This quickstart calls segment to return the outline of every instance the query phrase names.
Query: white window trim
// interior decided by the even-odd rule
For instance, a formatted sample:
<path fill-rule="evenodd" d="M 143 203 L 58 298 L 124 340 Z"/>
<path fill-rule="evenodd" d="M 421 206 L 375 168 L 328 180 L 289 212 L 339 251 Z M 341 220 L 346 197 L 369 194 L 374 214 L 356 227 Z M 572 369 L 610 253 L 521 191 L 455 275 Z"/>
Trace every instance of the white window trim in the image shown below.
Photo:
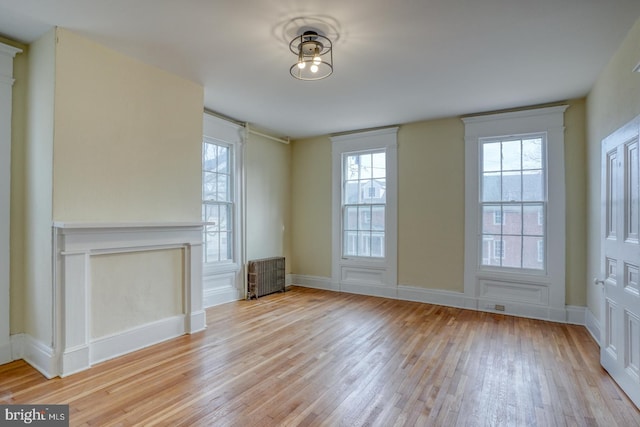
<path fill-rule="evenodd" d="M 565 291 L 565 189 L 564 166 L 564 112 L 568 106 L 559 106 L 462 118 L 465 128 L 465 260 L 464 289 L 467 307 L 484 310 L 493 310 L 496 304 L 505 305 L 508 313 L 566 322 Z M 540 273 L 508 271 L 481 270 L 479 262 L 481 219 L 478 208 L 480 197 L 479 190 L 480 152 L 480 138 L 505 138 L 515 135 L 541 133 L 547 133 L 547 182 L 552 184 L 547 186 L 548 208 L 545 222 L 548 253 L 546 271 Z"/>
<path fill-rule="evenodd" d="M 397 197 L 398 174 L 397 159 L 397 127 L 353 133 L 331 137 L 332 145 L 332 280 L 334 289 L 354 293 L 392 297 L 397 297 L 397 236 L 398 232 Z M 346 258 L 342 256 L 342 175 L 343 171 L 342 158 L 344 153 L 373 150 L 383 148 L 386 152 L 386 190 L 385 227 L 385 258 L 370 258 L 362 257 Z"/>
<path fill-rule="evenodd" d="M 215 141 L 233 146 L 232 164 L 234 179 L 232 190 L 234 199 L 233 220 L 233 247 L 232 260 L 210 263 L 203 263 L 204 305 L 206 307 L 240 299 L 244 297 L 246 290 L 244 278 L 245 250 L 245 216 L 244 207 L 245 183 L 243 162 L 246 131 L 245 127 L 205 112 L 203 120 L 203 137 Z"/>

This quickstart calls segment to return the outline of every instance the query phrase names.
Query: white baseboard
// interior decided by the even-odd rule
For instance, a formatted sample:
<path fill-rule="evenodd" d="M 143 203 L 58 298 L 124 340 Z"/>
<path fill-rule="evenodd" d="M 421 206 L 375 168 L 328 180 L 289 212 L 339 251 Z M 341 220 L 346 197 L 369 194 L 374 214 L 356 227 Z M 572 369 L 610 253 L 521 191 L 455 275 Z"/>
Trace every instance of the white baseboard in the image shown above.
<path fill-rule="evenodd" d="M 585 325 L 587 311 L 585 307 L 575 306 L 565 306 L 565 308 L 557 308 L 541 305 L 495 300 L 483 298 L 470 298 L 462 293 L 451 291 L 423 288 L 406 285 L 400 285 L 393 289 L 380 286 L 364 285 L 347 285 L 337 286 L 330 278 L 304 275 L 292 275 L 292 280 L 294 284 L 304 287 L 374 296 L 378 296 L 425 303 L 497 313 L 529 318 L 581 325 Z M 495 310 L 496 305 L 504 306 L 504 310 Z"/>
<path fill-rule="evenodd" d="M 450 291 L 420 288 L 404 285 L 399 285 L 398 287 L 397 298 L 403 300 L 433 304 L 461 308 L 469 308 L 467 298 L 461 293 Z"/>
<path fill-rule="evenodd" d="M 185 332 L 189 334 L 197 333 L 206 329 L 206 312 L 203 310 L 191 313 L 185 320 L 186 322 L 185 328 Z"/>
<path fill-rule="evenodd" d="M 582 306 L 572 306 L 566 305 L 566 312 L 567 314 L 566 319 L 566 323 L 574 324 L 579 325 L 586 325 L 587 308 Z"/>
<path fill-rule="evenodd" d="M 393 288 L 384 286 L 366 284 L 362 283 L 346 282 L 340 285 L 340 292 L 364 295 L 381 297 L 392 298 L 397 298 L 397 290 L 394 286 Z"/>
<path fill-rule="evenodd" d="M 586 309 L 585 319 L 586 318 L 585 322 L 585 326 L 599 346 L 601 346 L 601 325 L 599 319 L 595 317 L 591 310 Z"/>
<path fill-rule="evenodd" d="M 234 287 L 226 287 L 219 289 L 205 289 L 203 297 L 203 306 L 206 308 L 235 301 L 242 299 L 242 295 L 240 295 L 240 291 Z"/>
<path fill-rule="evenodd" d="M 47 378 L 50 379 L 58 376 L 58 362 L 51 347 L 35 339 L 27 334 L 19 334 L 13 336 L 13 341 L 12 345 L 15 346 L 14 356 L 20 356 L 19 358 L 23 359 Z"/>
<path fill-rule="evenodd" d="M 339 287 L 335 284 L 334 284 L 330 278 L 316 276 L 302 275 L 291 275 L 292 284 L 299 285 L 299 286 L 323 290 L 340 291 Z"/>
<path fill-rule="evenodd" d="M 90 353 L 90 345 L 78 345 L 78 346 L 67 348 L 60 356 L 59 372 L 58 373 L 60 377 L 65 377 L 89 368 L 91 366 Z"/>
<path fill-rule="evenodd" d="M 52 348 L 26 334 L 16 334 L 11 337 L 11 344 L 12 360 L 23 359 L 49 379 L 57 376 L 65 377 L 90 368 L 93 364 L 108 360 L 173 338 L 204 329 L 205 325 L 205 311 L 200 311 L 190 317 L 192 331 L 186 331 L 186 315 L 175 316 L 108 336 L 92 340 L 89 345 L 83 345 L 66 349 L 62 355 L 56 356 Z"/>
<path fill-rule="evenodd" d="M 185 334 L 185 315 L 179 315 L 144 325 L 122 332 L 108 336 L 94 339 L 90 343 L 90 364 L 95 364 L 165 341 Z"/>

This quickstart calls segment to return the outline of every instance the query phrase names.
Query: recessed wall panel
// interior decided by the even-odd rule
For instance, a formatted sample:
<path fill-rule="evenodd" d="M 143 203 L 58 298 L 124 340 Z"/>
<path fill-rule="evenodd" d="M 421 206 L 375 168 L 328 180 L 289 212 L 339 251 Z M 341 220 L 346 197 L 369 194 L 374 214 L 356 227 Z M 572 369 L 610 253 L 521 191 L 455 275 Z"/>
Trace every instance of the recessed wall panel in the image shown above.
<path fill-rule="evenodd" d="M 91 338 L 98 338 L 124 331 L 159 320 L 178 315 L 183 314 L 183 255 L 181 249 L 132 252 L 91 256 L 91 284 L 90 289 L 91 311 Z"/>

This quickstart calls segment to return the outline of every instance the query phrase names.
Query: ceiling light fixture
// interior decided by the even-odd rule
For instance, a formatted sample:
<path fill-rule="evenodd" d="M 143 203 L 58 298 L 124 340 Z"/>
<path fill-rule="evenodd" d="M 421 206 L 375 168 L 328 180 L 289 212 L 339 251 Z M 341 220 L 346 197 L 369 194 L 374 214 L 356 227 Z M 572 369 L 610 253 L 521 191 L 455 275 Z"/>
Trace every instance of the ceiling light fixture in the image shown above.
<path fill-rule="evenodd" d="M 297 36 L 289 43 L 289 47 L 292 53 L 297 56 L 297 61 L 290 68 L 290 72 L 293 77 L 300 80 L 318 80 L 323 79 L 332 74 L 333 70 L 332 43 L 330 39 L 313 29 L 308 29 Z"/>

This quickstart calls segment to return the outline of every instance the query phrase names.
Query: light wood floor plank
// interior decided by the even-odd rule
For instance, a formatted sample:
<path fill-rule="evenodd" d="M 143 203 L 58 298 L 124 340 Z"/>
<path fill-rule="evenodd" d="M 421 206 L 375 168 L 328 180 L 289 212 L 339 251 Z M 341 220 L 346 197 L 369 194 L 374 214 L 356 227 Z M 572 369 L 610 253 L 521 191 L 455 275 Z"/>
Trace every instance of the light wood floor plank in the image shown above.
<path fill-rule="evenodd" d="M 410 302 L 293 287 L 291 291 L 250 301 L 240 301 L 207 309 L 207 331 L 189 336 L 185 336 L 100 364 L 88 370 L 63 379 L 46 380 L 22 360 L 0 366 L 0 404 L 37 403 L 70 404 L 71 426 L 139 425 L 184 426 L 564 426 L 640 426 L 640 413 L 599 365 L 599 349 L 584 327 Z"/>

